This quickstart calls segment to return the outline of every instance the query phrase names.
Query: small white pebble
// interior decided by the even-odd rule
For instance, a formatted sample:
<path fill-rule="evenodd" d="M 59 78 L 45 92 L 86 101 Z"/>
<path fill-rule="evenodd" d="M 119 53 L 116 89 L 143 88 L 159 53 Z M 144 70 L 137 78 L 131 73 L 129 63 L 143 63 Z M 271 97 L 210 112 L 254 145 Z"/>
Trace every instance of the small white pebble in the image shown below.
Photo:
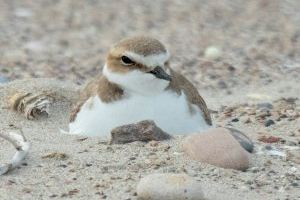
<path fill-rule="evenodd" d="M 206 48 L 204 55 L 205 58 L 210 60 L 214 60 L 219 59 L 222 55 L 222 50 L 218 47 L 214 46 L 210 46 Z"/>

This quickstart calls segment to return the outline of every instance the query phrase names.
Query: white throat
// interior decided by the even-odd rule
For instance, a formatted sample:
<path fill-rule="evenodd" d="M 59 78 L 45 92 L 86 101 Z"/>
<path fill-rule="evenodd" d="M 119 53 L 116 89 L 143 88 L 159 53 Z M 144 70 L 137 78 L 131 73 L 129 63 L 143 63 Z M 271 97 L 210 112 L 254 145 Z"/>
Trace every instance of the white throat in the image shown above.
<path fill-rule="evenodd" d="M 158 94 L 162 92 L 166 89 L 170 82 L 162 79 L 159 79 L 150 74 L 145 73 L 138 70 L 134 70 L 130 72 L 126 73 L 119 73 L 113 72 L 109 70 L 106 64 L 105 65 L 103 69 L 103 75 L 111 82 L 118 84 L 125 92 L 126 93 L 132 95 L 153 95 Z"/>

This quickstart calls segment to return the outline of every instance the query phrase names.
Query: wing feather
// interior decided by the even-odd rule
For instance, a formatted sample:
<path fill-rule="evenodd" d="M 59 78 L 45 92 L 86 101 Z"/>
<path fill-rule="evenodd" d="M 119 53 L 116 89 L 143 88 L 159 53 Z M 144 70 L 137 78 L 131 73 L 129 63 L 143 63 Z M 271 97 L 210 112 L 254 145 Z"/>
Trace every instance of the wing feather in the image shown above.
<path fill-rule="evenodd" d="M 191 105 L 190 105 L 190 109 L 192 104 L 198 106 L 201 111 L 203 112 L 203 116 L 206 122 L 210 125 L 212 125 L 212 121 L 210 113 L 204 100 L 200 95 L 198 92 L 198 91 L 191 82 L 187 80 L 184 76 L 178 73 L 171 69 L 170 68 L 172 79 L 172 80 L 168 89 L 174 90 L 176 93 L 181 94 L 183 91 Z"/>

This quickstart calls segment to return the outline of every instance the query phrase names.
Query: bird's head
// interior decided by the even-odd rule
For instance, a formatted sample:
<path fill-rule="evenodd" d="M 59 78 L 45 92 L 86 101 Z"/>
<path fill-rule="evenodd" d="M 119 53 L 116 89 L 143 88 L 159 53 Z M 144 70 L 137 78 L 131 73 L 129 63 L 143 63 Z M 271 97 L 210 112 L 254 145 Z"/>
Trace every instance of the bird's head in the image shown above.
<path fill-rule="evenodd" d="M 119 85 L 120 87 L 129 92 L 135 92 L 144 94 L 148 94 L 159 92 L 165 89 L 169 84 L 171 80 L 170 71 L 168 67 L 169 54 L 164 45 L 159 41 L 150 37 L 138 36 L 140 37 L 134 37 L 123 39 L 111 48 L 107 57 L 105 66 L 103 69 L 103 73 L 109 81 L 113 82 Z"/>

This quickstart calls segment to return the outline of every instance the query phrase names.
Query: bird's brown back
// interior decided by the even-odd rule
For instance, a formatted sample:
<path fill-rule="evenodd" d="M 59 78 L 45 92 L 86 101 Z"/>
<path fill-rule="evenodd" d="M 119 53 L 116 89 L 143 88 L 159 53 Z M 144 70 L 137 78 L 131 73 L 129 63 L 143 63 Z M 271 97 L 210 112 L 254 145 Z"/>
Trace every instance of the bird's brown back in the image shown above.
<path fill-rule="evenodd" d="M 79 100 L 77 102 L 73 108 L 70 115 L 70 122 L 73 122 L 76 118 L 77 114 L 80 110 L 84 103 L 91 97 L 98 95 L 102 102 L 109 102 L 113 101 L 118 100 L 122 97 L 123 93 L 123 90 L 115 84 L 108 81 L 106 77 L 102 75 L 99 75 L 87 84 L 85 88 L 81 91 Z"/>

